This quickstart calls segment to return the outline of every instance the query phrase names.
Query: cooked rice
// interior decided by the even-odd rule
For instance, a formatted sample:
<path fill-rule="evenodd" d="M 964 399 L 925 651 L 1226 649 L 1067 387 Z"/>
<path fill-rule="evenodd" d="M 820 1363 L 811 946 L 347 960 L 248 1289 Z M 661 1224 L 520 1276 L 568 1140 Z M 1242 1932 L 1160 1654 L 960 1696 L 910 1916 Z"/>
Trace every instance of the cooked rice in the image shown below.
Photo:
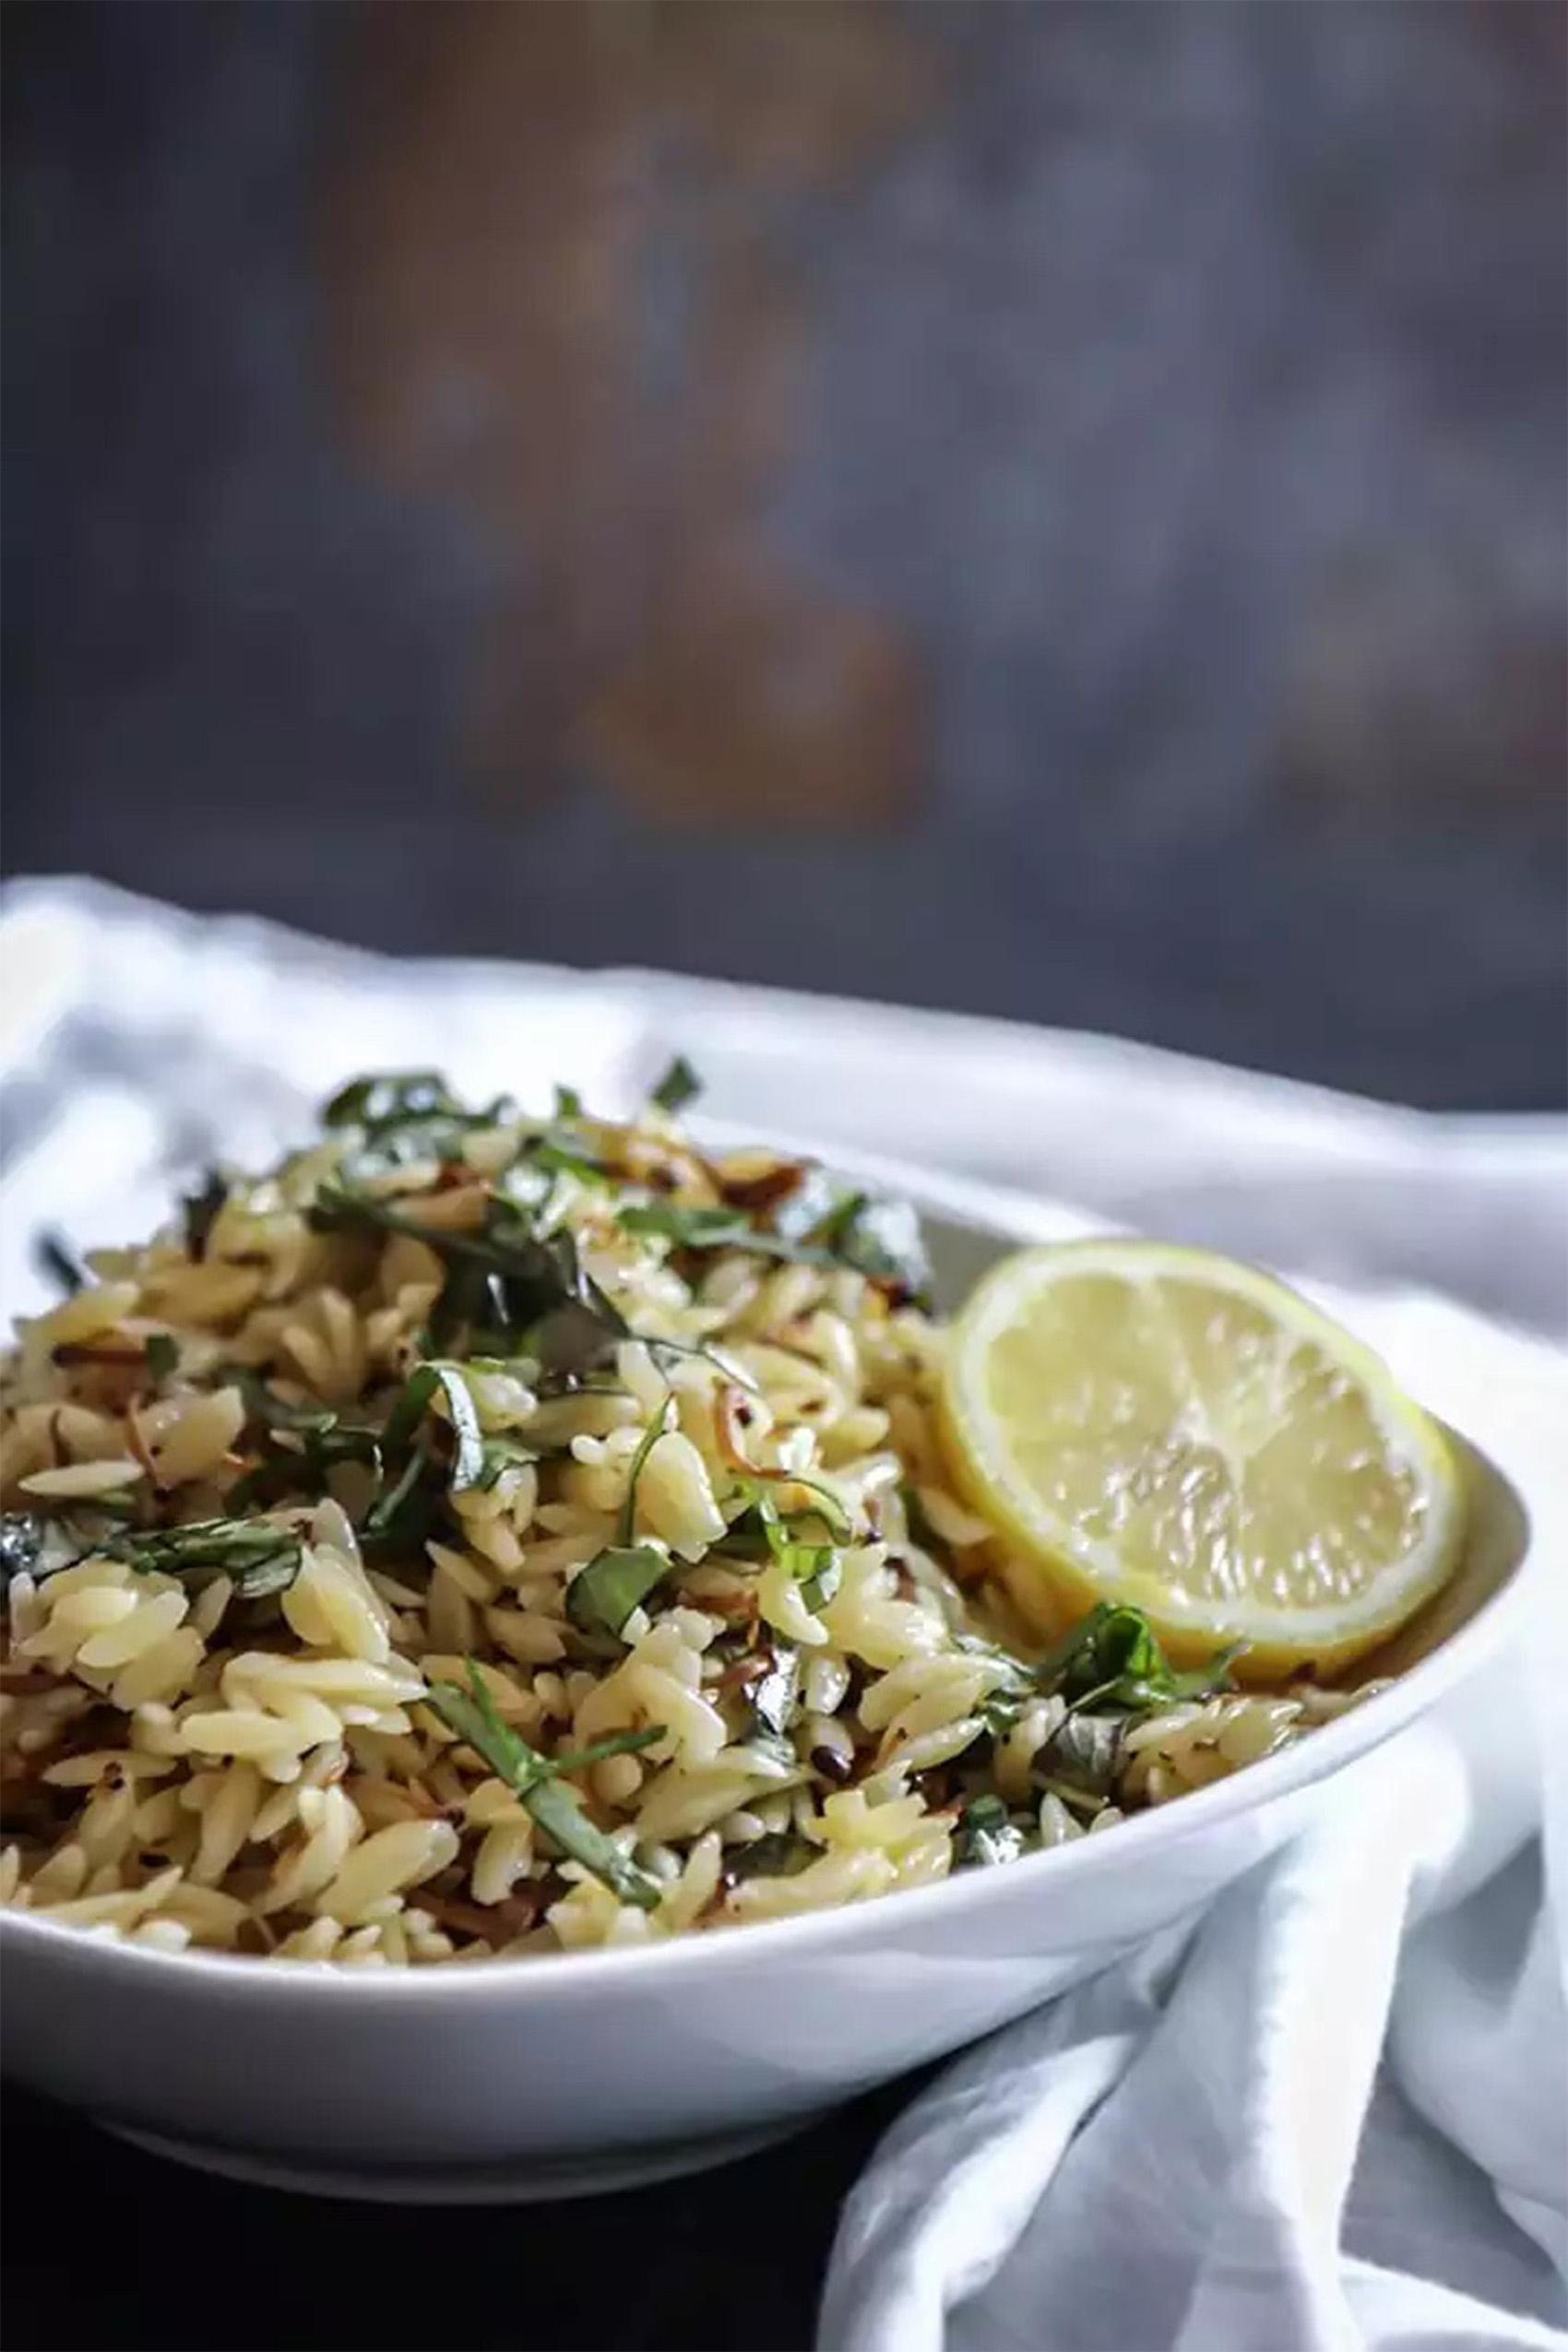
<path fill-rule="evenodd" d="M 232 1180 L 144 1248 L 94 1253 L 88 1287 L 24 1324 L 0 1374 L 0 1495 L 9 1580 L 0 1717 L 6 1824 L 0 1903 L 172 1953 L 188 1945 L 366 1966 L 516 1956 L 640 1941 L 857 1901 L 1097 1832 L 1286 1746 L 1348 1700 L 1324 1692 L 1215 1696 L 1112 1723 L 1115 1766 L 1097 1783 L 1063 1762 L 1068 1701 L 1028 1677 L 989 1572 L 1000 1539 L 944 1485 L 931 1408 L 943 1334 L 880 1249 L 839 1247 L 854 1205 L 795 1264 L 747 1246 L 741 1218 L 774 1251 L 787 1204 L 821 1180 L 763 1153 L 702 1158 L 657 1106 L 629 1127 L 585 1119 L 568 1100 L 552 1123 L 466 1117 L 441 1093 L 383 1083 L 348 1099 L 383 1120 L 341 1124 L 262 1181 Z M 594 1347 L 578 1378 L 526 1348 L 474 1348 L 472 1283 L 457 1384 L 434 1392 L 403 1433 L 416 1510 L 377 1533 L 397 1465 L 374 1450 L 437 1318 L 450 1349 L 465 1243 L 489 1231 L 497 1191 L 519 1194 L 533 1238 L 569 1236 Z M 496 1720 L 544 1758 L 609 1746 L 552 1781 L 640 1890 L 634 1900 L 569 1849 L 432 1692 L 445 1683 L 476 1703 L 472 1674 Z M 617 1629 L 597 1625 L 572 1590 L 618 1548 L 637 1553 L 639 1588 Z M 658 1204 L 719 1218 L 696 1246 L 619 1220 Z M 327 1184 L 433 1236 L 311 1216 Z M 456 1481 L 457 1411 L 484 1451 L 483 1475 Z M 224 1522 L 205 1558 L 172 1531 Z"/>

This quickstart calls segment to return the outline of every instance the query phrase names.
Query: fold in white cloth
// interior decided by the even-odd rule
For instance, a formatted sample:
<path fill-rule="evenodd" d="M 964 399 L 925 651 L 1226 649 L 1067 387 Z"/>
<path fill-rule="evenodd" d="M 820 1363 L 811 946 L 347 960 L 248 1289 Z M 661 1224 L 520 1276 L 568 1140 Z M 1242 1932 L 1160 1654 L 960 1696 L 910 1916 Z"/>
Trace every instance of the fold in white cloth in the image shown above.
<path fill-rule="evenodd" d="M 1562 1448 L 1568 1423 L 1568 1372 L 1557 1358 L 1431 1301 L 1369 1309 L 1368 1334 L 1397 1359 L 1420 1349 L 1440 1396 L 1443 1365 L 1459 1372 L 1476 1436 L 1506 1438 L 1509 1472 L 1537 1510 L 1528 1639 L 1390 1747 L 1353 1768 L 1335 1808 L 1193 1921 L 961 2058 L 899 2119 L 846 2205 L 822 2311 L 822 2352 L 1430 2352 L 1442 2347 L 1568 2346 L 1568 1764 L 1562 1743 L 1568 1665 Z"/>
<path fill-rule="evenodd" d="M 1473 1409 L 1452 1415 L 1501 1455 L 1536 1518 L 1536 1614 L 1522 1655 L 1502 1658 L 1447 1711 L 1353 1770 L 1337 1810 L 1189 1924 L 961 2058 L 900 2119 L 847 2205 L 822 2310 L 822 2352 L 1441 2352 L 1568 2344 L 1568 2020 L 1563 1982 L 1568 1824 L 1564 1365 L 1550 1350 L 1426 1298 L 1381 1301 L 1407 1358 L 1462 1371 Z M 644 975 L 391 963 L 244 922 L 206 924 L 93 885 L 27 884 L 0 895 L 0 1301 L 12 1313 L 38 1303 L 25 1247 L 35 1220 L 66 1223 L 78 1241 L 118 1240 L 157 1219 L 172 1176 L 207 1153 L 261 1154 L 350 1068 L 443 1061 L 463 1086 L 516 1086 L 535 1099 L 559 1077 L 612 1104 L 630 1098 L 671 1045 L 707 1066 L 716 1116 L 1060 1194 L 1083 1207 L 1351 1282 L 1432 1283 L 1549 1333 L 1568 1329 L 1568 1123 L 1429 1118 L 1104 1040 Z"/>

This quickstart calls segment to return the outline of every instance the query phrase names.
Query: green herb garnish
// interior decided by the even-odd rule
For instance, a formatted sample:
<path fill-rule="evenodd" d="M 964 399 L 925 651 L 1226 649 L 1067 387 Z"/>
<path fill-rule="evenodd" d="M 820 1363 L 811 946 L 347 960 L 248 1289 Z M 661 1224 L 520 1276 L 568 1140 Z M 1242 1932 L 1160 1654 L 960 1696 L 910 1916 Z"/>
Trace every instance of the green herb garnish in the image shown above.
<path fill-rule="evenodd" d="M 647 1911 L 657 1907 L 661 1895 L 660 1884 L 591 1822 L 559 1777 L 563 1771 L 578 1769 L 605 1752 L 626 1752 L 663 1736 L 663 1727 L 629 1734 L 573 1757 L 552 1760 L 532 1748 L 503 1721 L 473 1660 L 467 1660 L 469 1693 L 448 1681 L 433 1684 L 428 1698 L 437 1713 L 515 1792 L 539 1825 L 565 1855 L 575 1859 L 622 1899 Z"/>
<path fill-rule="evenodd" d="M 462 1160 L 470 1134 L 498 1125 L 516 1116 L 516 1105 L 504 1095 L 481 1109 L 469 1110 L 453 1096 L 439 1072 L 370 1075 L 350 1082 L 323 1108 L 322 1120 L 328 1128 L 359 1129 L 363 1141 L 345 1158 L 344 1172 L 363 1177 L 422 1159 Z"/>
<path fill-rule="evenodd" d="M 50 1524 L 42 1515 L 28 1511 L 17 1511 L 0 1515 L 0 1585 L 8 1589 L 13 1576 L 38 1574 L 45 1552 Z"/>
<path fill-rule="evenodd" d="M 1055 1784 L 1065 1783 L 1087 1795 L 1108 1800 L 1113 1788 L 1120 1770 L 1129 1718 L 1123 1715 L 1105 1715 L 1081 1712 L 1070 1713 L 1047 1740 L 1037 1759 Z"/>
<path fill-rule="evenodd" d="M 620 1543 L 627 1548 L 634 1543 L 637 1488 L 649 1454 L 660 1436 L 666 1433 L 671 1400 L 668 1394 L 652 1416 L 633 1454 L 629 1467 L 626 1490 L 621 1508 L 618 1531 Z"/>
<path fill-rule="evenodd" d="M 295 1532 L 265 1521 L 220 1518 L 161 1530 L 134 1529 L 104 1522 L 108 1516 L 100 1503 L 88 1525 L 68 1517 L 50 1519 L 28 1511 L 0 1516 L 0 1574 L 6 1582 L 21 1572 L 45 1576 L 94 1553 L 123 1562 L 140 1574 L 164 1573 L 200 1586 L 220 1574 L 229 1575 L 240 1598 L 253 1599 L 286 1589 L 297 1574 L 303 1559 L 303 1541 Z"/>
<path fill-rule="evenodd" d="M 793 1832 L 770 1833 L 727 1852 L 723 1876 L 727 1884 L 733 1885 L 756 1877 L 794 1876 L 821 1858 L 821 1849 Z"/>
<path fill-rule="evenodd" d="M 366 1548 L 415 1555 L 421 1552 L 439 1520 L 440 1492 L 432 1474 L 438 1468 L 432 1456 L 415 1449 L 394 1482 L 376 1496 L 358 1526 L 359 1538 Z"/>
<path fill-rule="evenodd" d="M 180 1357 L 179 1344 L 170 1333 L 156 1332 L 148 1336 L 144 1342 L 144 1357 L 149 1380 L 156 1384 L 170 1377 L 178 1367 Z"/>
<path fill-rule="evenodd" d="M 34 1245 L 34 1255 L 41 1271 L 58 1287 L 64 1295 L 72 1296 L 85 1286 L 89 1277 L 80 1261 L 58 1234 L 52 1230 L 44 1230 L 37 1236 Z"/>
<path fill-rule="evenodd" d="M 1029 1670 L 1039 1690 L 1061 1694 L 1072 1702 L 1103 1698 L 1111 1705 L 1136 1714 L 1185 1699 L 1210 1695 L 1231 1687 L 1228 1669 L 1247 1645 L 1230 1644 L 1202 1667 L 1182 1670 L 1170 1667 L 1143 1611 L 1130 1605 L 1101 1601 Z"/>
<path fill-rule="evenodd" d="M 525 1148 L 525 1155 L 531 1163 L 551 1175 L 569 1175 L 579 1182 L 601 1185 L 609 1181 L 610 1173 L 606 1164 L 581 1147 L 553 1134 L 546 1134 L 533 1139 Z"/>
<path fill-rule="evenodd" d="M 729 1526 L 719 1549 L 745 1555 L 768 1557 L 778 1562 L 800 1586 L 806 1608 L 816 1612 L 828 1604 L 842 1585 L 842 1570 L 835 1546 L 849 1540 L 851 1531 L 835 1497 L 808 1479 L 790 1474 L 788 1482 L 812 1488 L 831 1509 L 817 1503 L 794 1512 L 781 1512 L 762 1480 L 741 1481 L 741 1491 L 749 1497 L 746 1507 Z M 795 1530 L 814 1520 L 826 1526 L 832 1542 L 803 1541 Z"/>
<path fill-rule="evenodd" d="M 486 1354 L 530 1356 L 549 1375 L 576 1377 L 609 1360 L 618 1339 L 628 1335 L 626 1321 L 580 1264 L 574 1237 L 565 1230 L 537 1236 L 524 1204 L 499 1194 L 487 1202 L 484 1224 L 475 1231 L 456 1231 L 424 1226 L 404 1208 L 339 1186 L 323 1185 L 309 1214 L 316 1230 L 409 1233 L 425 1243 L 449 1268 L 447 1282 L 433 1319 L 433 1336 L 448 1341 L 461 1329 L 484 1335 Z"/>
<path fill-rule="evenodd" d="M 676 1055 L 650 1093 L 650 1101 L 667 1113 L 674 1115 L 702 1092 L 702 1082 L 683 1055 Z"/>
<path fill-rule="evenodd" d="M 605 1548 L 582 1567 L 566 1589 L 565 1603 L 566 1617 L 579 1632 L 595 1640 L 608 1639 L 619 1646 L 623 1644 L 624 1624 L 631 1614 L 670 1573 L 671 1562 L 663 1552 L 646 1545 Z"/>
<path fill-rule="evenodd" d="M 595 1645 L 606 1639 L 620 1646 L 626 1620 L 670 1572 L 670 1559 L 655 1546 L 635 1542 L 636 1491 L 649 1452 L 667 1428 L 671 1399 L 667 1396 L 651 1418 L 631 1458 L 625 1492 L 619 1514 L 617 1544 L 601 1550 L 584 1565 L 567 1588 L 565 1603 L 568 1620 Z"/>
<path fill-rule="evenodd" d="M 198 1190 L 182 1199 L 183 1233 L 186 1256 L 195 1264 L 205 1260 L 215 1224 L 228 1199 L 228 1186 L 216 1168 L 208 1170 Z"/>
<path fill-rule="evenodd" d="M 266 1521 L 220 1518 L 166 1529 L 117 1532 L 93 1539 L 92 1549 L 128 1563 L 137 1573 L 165 1573 L 201 1586 L 221 1574 L 230 1577 L 239 1598 L 254 1599 L 282 1591 L 291 1585 L 302 1565 L 303 1544 L 298 1533 Z"/>
<path fill-rule="evenodd" d="M 445 1398 L 456 1444 L 452 1481 L 454 1491 L 492 1483 L 500 1467 L 513 1462 L 539 1459 L 538 1451 L 508 1437 L 484 1438 L 469 1384 L 471 1374 L 509 1371 L 510 1367 L 493 1359 L 474 1357 L 461 1362 L 437 1358 L 425 1358 L 410 1372 L 379 1434 L 380 1447 L 390 1456 L 400 1455 L 414 1440 L 438 1390 Z M 485 1456 L 492 1454 L 497 1467 L 487 1477 Z"/>
<path fill-rule="evenodd" d="M 1005 1802 L 996 1794 L 984 1794 L 970 1800 L 962 1811 L 956 1828 L 955 1863 L 958 1868 L 992 1866 L 1016 1860 L 1027 1848 L 1026 1834 L 1010 1821 Z"/>
<path fill-rule="evenodd" d="M 664 1200 L 631 1205 L 619 1211 L 618 1222 L 632 1235 L 666 1239 L 673 1248 L 699 1252 L 733 1249 L 779 1260 L 830 1269 L 851 1268 L 895 1290 L 899 1297 L 924 1300 L 929 1287 L 929 1271 L 914 1212 L 904 1204 L 874 1200 L 861 1192 L 846 1196 L 803 1230 L 786 1230 L 755 1223 L 742 1207 L 686 1206 Z"/>
<path fill-rule="evenodd" d="M 529 1444 L 506 1434 L 485 1437 L 482 1443 L 481 1472 L 474 1483 L 481 1491 L 493 1488 L 506 1471 L 529 1466 L 542 1459 L 545 1449 Z"/>
<path fill-rule="evenodd" d="M 734 1248 L 779 1256 L 792 1255 L 792 1248 L 778 1237 L 757 1229 L 743 1209 L 722 1206 L 683 1206 L 669 1200 L 630 1205 L 618 1212 L 618 1220 L 624 1230 L 636 1236 L 667 1239 L 675 1248 L 703 1251 Z"/>
<path fill-rule="evenodd" d="M 769 1654 L 770 1662 L 766 1672 L 748 1685 L 746 1693 L 751 1714 L 759 1730 L 776 1740 L 787 1740 L 797 1710 L 800 1678 L 799 1652 L 793 1645 L 775 1642 Z"/>

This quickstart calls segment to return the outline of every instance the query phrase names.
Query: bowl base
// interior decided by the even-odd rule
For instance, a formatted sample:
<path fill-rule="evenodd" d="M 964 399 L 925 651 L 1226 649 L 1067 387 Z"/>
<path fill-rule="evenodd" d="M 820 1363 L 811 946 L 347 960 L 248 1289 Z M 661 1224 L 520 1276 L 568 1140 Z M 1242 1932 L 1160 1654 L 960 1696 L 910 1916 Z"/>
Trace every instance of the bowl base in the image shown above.
<path fill-rule="evenodd" d="M 804 2129 L 817 2118 L 808 2114 L 760 2128 L 652 2144 L 645 2148 L 557 2159 L 529 2158 L 430 2167 L 372 2167 L 298 2156 L 250 2154 L 220 2145 L 167 2135 L 99 2117 L 101 2128 L 148 2154 L 244 2183 L 307 2195 L 394 2204 L 482 2205 L 553 2201 L 640 2187 L 735 2161 Z"/>

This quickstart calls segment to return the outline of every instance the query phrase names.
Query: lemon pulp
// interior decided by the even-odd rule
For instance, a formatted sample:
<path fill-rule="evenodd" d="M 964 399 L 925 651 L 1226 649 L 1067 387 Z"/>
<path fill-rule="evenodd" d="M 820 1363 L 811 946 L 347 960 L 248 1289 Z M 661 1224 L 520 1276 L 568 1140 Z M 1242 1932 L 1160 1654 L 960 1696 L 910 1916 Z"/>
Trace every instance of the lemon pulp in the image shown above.
<path fill-rule="evenodd" d="M 992 1268 L 956 1322 L 945 1363 L 941 1410 L 945 1448 L 960 1487 L 1004 1532 L 1004 1574 L 1016 1603 L 1043 1629 L 1103 1598 L 1142 1607 L 1174 1656 L 1192 1657 L 1229 1637 L 1252 1645 L 1240 1670 L 1254 1679 L 1312 1666 L 1332 1671 L 1387 1636 L 1446 1580 L 1458 1555 L 1463 1520 L 1462 1483 L 1441 1430 L 1401 1391 L 1379 1359 L 1305 1299 L 1260 1271 L 1195 1249 L 1119 1239 L 1026 1250 Z"/>

